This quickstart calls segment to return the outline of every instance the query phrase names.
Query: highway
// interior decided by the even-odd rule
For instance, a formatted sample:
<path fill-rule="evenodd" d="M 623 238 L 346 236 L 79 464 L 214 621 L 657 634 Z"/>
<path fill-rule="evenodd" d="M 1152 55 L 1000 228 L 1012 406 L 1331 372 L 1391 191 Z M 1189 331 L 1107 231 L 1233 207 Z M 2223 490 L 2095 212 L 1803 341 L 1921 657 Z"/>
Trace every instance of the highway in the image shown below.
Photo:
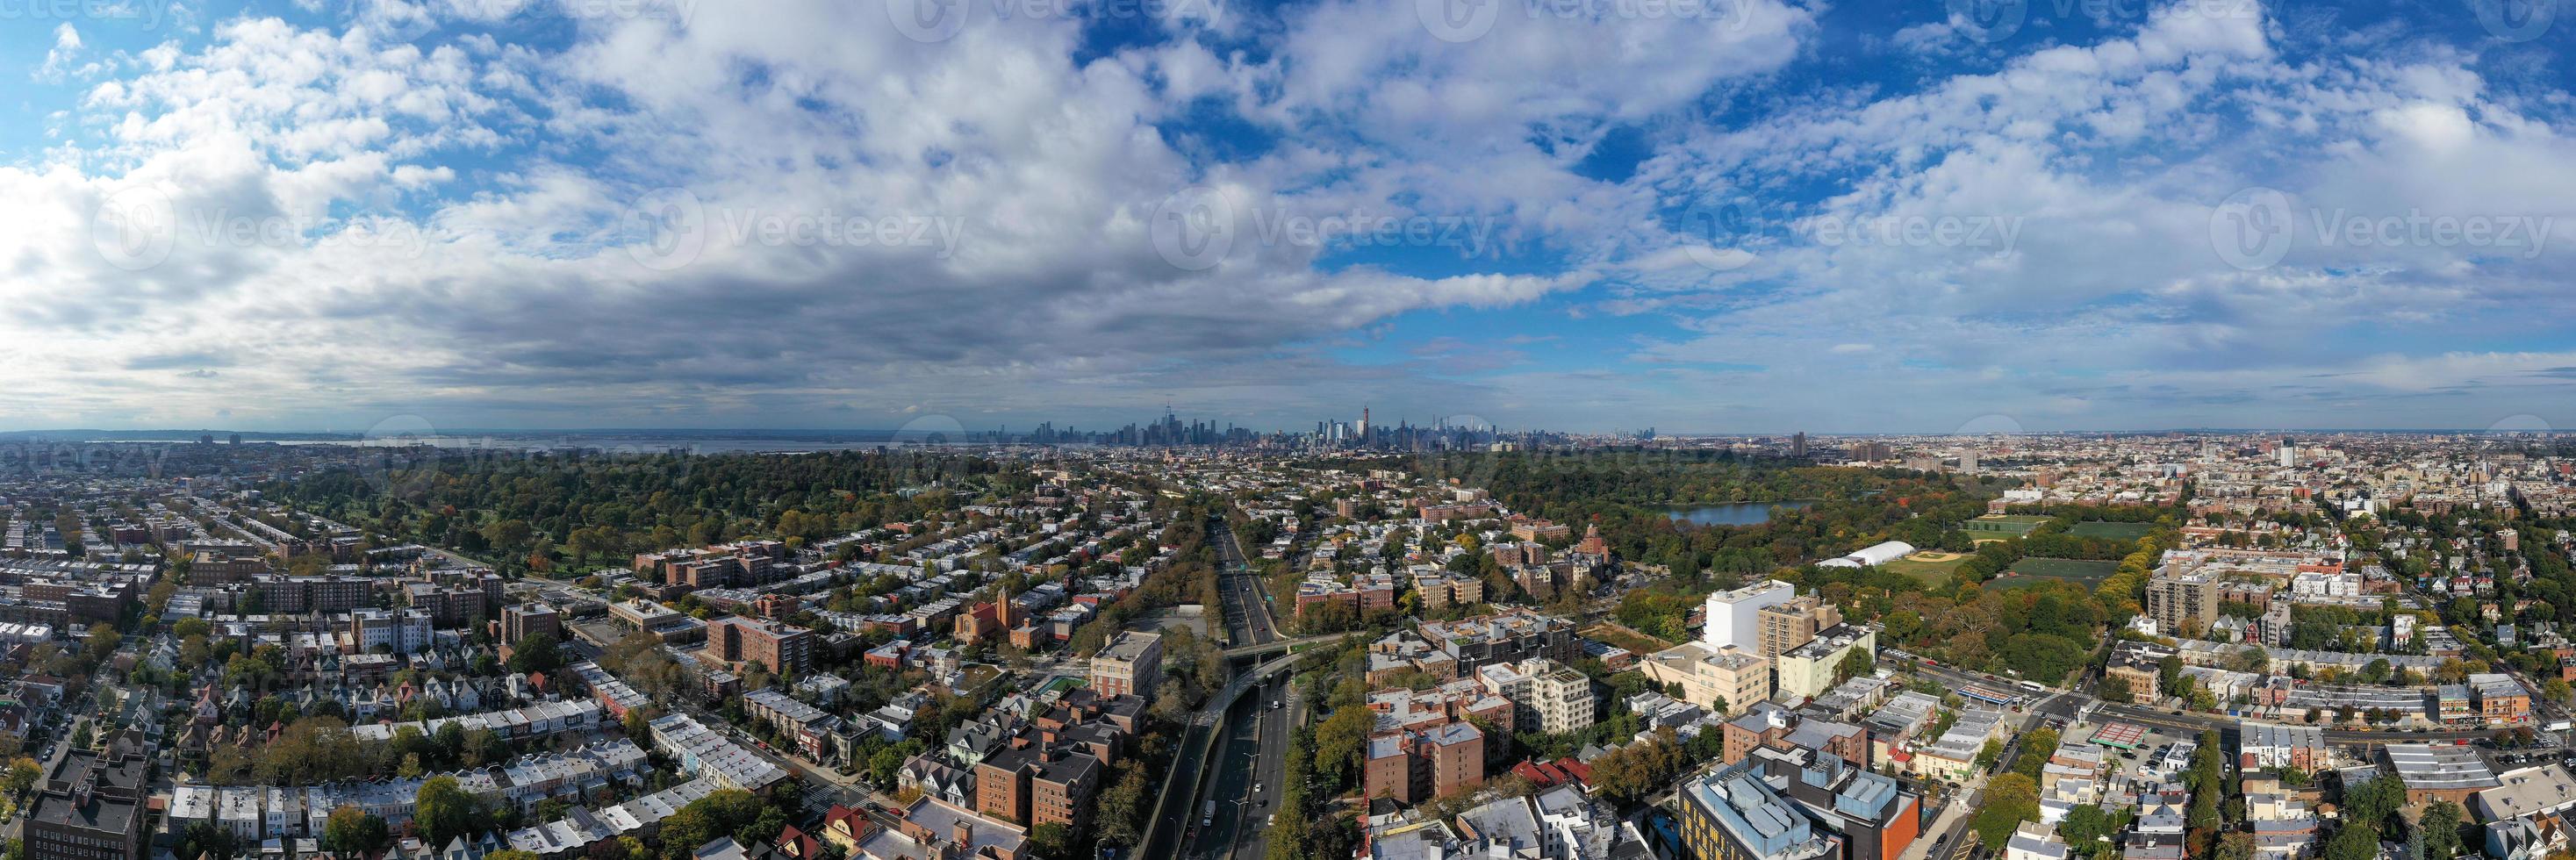
<path fill-rule="evenodd" d="M 1219 585 L 1227 629 L 1226 642 L 1228 646 L 1254 646 L 1268 644 L 1280 638 L 1275 620 L 1257 576 L 1250 570 L 1237 540 L 1220 517 L 1211 523 L 1207 542 L 1216 550 L 1220 562 Z"/>
<path fill-rule="evenodd" d="M 1200 799 L 1200 809 L 1206 809 L 1206 801 L 1216 801 L 1216 821 L 1190 840 L 1188 851 L 1194 857 L 1234 857 L 1238 860 L 1261 860 L 1267 820 L 1274 811 L 1288 756 L 1288 737 L 1307 711 L 1288 691 L 1288 680 L 1257 676 L 1257 684 L 1234 701 L 1226 714 L 1226 731 L 1210 754 L 1213 776 Z M 1222 519 L 1208 525 L 1208 546 L 1216 546 L 1219 591 L 1226 601 L 1226 639 L 1234 648 L 1226 658 L 1255 657 L 1308 641 L 1328 641 L 1341 636 L 1316 636 L 1312 639 L 1281 639 L 1277 620 L 1250 565 L 1244 563 L 1244 549 Z"/>

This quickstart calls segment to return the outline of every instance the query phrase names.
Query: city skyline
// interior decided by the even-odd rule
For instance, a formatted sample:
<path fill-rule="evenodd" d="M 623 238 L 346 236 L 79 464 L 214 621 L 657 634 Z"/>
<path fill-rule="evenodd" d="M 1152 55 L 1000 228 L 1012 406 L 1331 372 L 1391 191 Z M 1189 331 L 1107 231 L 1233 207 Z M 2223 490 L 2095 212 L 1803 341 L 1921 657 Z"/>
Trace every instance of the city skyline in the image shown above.
<path fill-rule="evenodd" d="M 2190 426 L 2538 428 L 2576 426 L 2576 294 L 2558 216 L 2576 213 L 2576 102 L 2560 22 L 2507 1 L 2342 4 L 2331 15 L 2259 2 L 2068 4 L 1811 4 L 1766 0 L 1556 14 L 1551 4 L 1315 3 L 1007 4 L 926 5 L 927 17 L 882 3 L 784 5 L 744 22 L 677 0 L 631 4 L 145 3 L 0 26 L 0 50 L 29 78 L 0 113 L 0 183 L 12 201 L 2 231 L 0 423 L 12 427 L 365 428 L 406 417 L 452 427 L 874 427 L 945 415 L 965 426 L 1126 423 L 1173 399 L 1253 426 L 1291 429 L 1364 401 L 1387 413 L 1556 429 L 2129 430 Z"/>

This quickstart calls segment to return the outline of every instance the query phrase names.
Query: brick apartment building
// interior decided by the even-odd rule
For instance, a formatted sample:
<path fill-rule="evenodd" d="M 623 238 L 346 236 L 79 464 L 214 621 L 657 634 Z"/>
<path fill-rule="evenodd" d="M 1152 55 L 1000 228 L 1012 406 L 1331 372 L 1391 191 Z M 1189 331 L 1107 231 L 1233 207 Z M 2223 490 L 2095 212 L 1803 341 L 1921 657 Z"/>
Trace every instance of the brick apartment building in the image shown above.
<path fill-rule="evenodd" d="M 1370 798 L 1387 797 L 1409 806 L 1475 789 L 1485 779 L 1486 737 L 1470 722 L 1451 722 L 1420 732 L 1403 731 L 1383 733 L 1367 739 L 1363 779 L 1364 795 Z"/>
<path fill-rule="evenodd" d="M 528 636 L 544 634 L 561 641 L 563 637 L 561 613 L 544 604 L 527 603 L 506 606 L 501 611 L 502 643 L 514 646 Z"/>
<path fill-rule="evenodd" d="M 756 662 L 775 672 L 805 673 L 809 667 L 814 636 L 810 630 L 777 622 L 736 616 L 730 616 L 707 623 L 706 646 L 702 654 L 738 669 Z"/>
<path fill-rule="evenodd" d="M 1134 695 L 1150 699 L 1161 673 L 1162 644 L 1159 634 L 1122 632 L 1115 635 L 1091 661 L 1091 685 L 1103 696 Z"/>
<path fill-rule="evenodd" d="M 25 812 L 24 843 L 28 860 L 132 860 L 141 856 L 149 785 L 147 761 L 131 754 L 111 758 L 86 750 L 66 750 L 56 758 Z"/>
<path fill-rule="evenodd" d="M 1089 799 L 1097 791 L 1142 717 L 1144 701 L 1138 697 L 1104 697 L 1078 690 L 1010 735 L 1001 746 L 974 766 L 975 811 L 1030 828 L 1051 823 L 1062 824 L 1079 832 L 1088 825 Z"/>

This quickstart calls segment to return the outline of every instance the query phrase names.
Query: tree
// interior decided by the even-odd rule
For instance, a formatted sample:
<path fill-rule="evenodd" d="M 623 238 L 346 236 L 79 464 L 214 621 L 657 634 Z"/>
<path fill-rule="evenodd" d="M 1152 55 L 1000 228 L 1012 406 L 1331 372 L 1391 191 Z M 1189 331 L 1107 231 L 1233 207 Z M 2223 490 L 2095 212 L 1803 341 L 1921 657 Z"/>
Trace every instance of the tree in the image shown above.
<path fill-rule="evenodd" d="M 2426 856 L 2436 858 L 2451 858 L 2458 852 L 2462 845 L 2461 832 L 2463 813 L 2458 805 L 2448 800 L 2437 800 L 2426 808 L 2421 819 L 2420 829 Z"/>
<path fill-rule="evenodd" d="M 9 795 L 13 797 L 23 796 L 41 776 L 41 770 L 31 758 L 19 757 L 8 766 L 4 782 L 0 782 L 0 787 L 4 787 Z"/>
<path fill-rule="evenodd" d="M 1648 739 L 1617 748 L 1602 756 L 1593 763 L 1596 788 L 1609 796 L 1624 800 L 1634 800 L 1645 797 L 1667 785 L 1685 764 L 1673 730 L 1669 727 L 1661 727 Z"/>
<path fill-rule="evenodd" d="M 2326 843 L 2323 853 L 2326 860 L 2379 860 L 2378 835 L 2374 827 L 2358 822 L 2348 823 Z"/>
<path fill-rule="evenodd" d="M 1063 823 L 1050 822 L 1031 829 L 1028 835 L 1028 845 L 1033 855 L 1042 860 L 1070 860 L 1073 844 L 1073 833 Z"/>
<path fill-rule="evenodd" d="M 326 819 L 323 841 L 327 849 L 340 853 L 361 855 L 371 853 L 389 842 L 389 830 L 384 820 L 355 806 L 344 805 L 333 810 Z"/>
<path fill-rule="evenodd" d="M 2017 773 L 2008 773 L 1993 778 L 1984 791 L 1981 805 L 1971 819 L 1970 826 L 1989 850 L 2000 850 L 2021 822 L 2038 819 L 2039 811 L 2037 786 L 2034 781 Z"/>
<path fill-rule="evenodd" d="M 2059 744 L 2060 734 L 2054 729 L 2043 726 L 2027 733 L 2021 740 L 2021 751 L 2012 765 L 2013 772 L 2019 773 L 2036 781 L 2040 778 L 2047 762 Z"/>
<path fill-rule="evenodd" d="M 1848 651 L 1837 666 L 1836 675 L 1837 683 L 1855 677 L 1868 674 L 1874 669 L 1874 660 L 1870 650 L 1855 648 Z"/>
<path fill-rule="evenodd" d="M 1989 767 L 1994 764 L 2001 754 L 2004 746 L 2001 740 L 1990 738 L 1985 743 L 1975 758 L 1975 766 L 1981 770 Z"/>
<path fill-rule="evenodd" d="M 2217 843 L 2216 860 L 2250 860 L 2254 857 L 2255 847 L 2252 835 L 2239 831 L 2231 831 L 2221 835 Z"/>
<path fill-rule="evenodd" d="M 514 645 L 509 662 L 512 671 L 522 673 L 552 672 L 562 665 L 559 640 L 551 634 L 539 632 L 524 637 Z"/>
<path fill-rule="evenodd" d="M 2130 682 L 2126 677 L 2114 676 L 2104 676 L 2099 685 L 2099 693 L 2104 700 L 2119 703 L 2128 703 L 2134 701 Z"/>
<path fill-rule="evenodd" d="M 1121 761 L 1113 780 L 1100 794 L 1095 813 L 1100 841 L 1106 845 L 1134 846 L 1141 837 L 1141 820 L 1145 805 L 1152 795 L 1144 769 L 1137 761 Z"/>
<path fill-rule="evenodd" d="M 428 844 L 444 846 L 451 838 L 472 835 L 480 831 L 485 814 L 477 798 L 463 790 L 455 777 L 442 775 L 427 780 L 416 793 L 414 824 Z"/>

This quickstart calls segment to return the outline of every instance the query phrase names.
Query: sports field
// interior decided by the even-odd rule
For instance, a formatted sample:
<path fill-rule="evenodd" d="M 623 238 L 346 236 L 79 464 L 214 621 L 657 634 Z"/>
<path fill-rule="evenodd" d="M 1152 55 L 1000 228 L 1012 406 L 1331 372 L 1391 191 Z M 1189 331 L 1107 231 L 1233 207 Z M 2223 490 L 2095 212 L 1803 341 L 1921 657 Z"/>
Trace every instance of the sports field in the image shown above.
<path fill-rule="evenodd" d="M 2145 537 L 2153 530 L 2154 525 L 2150 523 L 2131 523 L 2088 521 L 2075 524 L 2069 528 L 2067 533 L 2072 536 L 2094 538 L 2109 538 L 2125 540 L 2135 540 Z"/>
<path fill-rule="evenodd" d="M 1990 586 L 2008 588 L 2024 586 L 2047 580 L 2059 580 L 2076 582 L 2088 588 L 2094 587 L 2117 571 L 2118 562 L 2051 558 L 2026 558 L 2014 563 L 2006 576 L 1993 581 Z"/>
<path fill-rule="evenodd" d="M 1933 551 L 1923 551 L 1886 563 L 1883 569 L 1905 575 L 1931 586 L 1938 586 L 1947 583 L 1956 569 L 1968 559 L 1968 555 Z"/>
<path fill-rule="evenodd" d="M 2024 536 L 2040 525 L 2050 521 L 2049 517 L 2033 515 L 1986 515 L 1962 523 L 1961 528 L 1974 540 L 2000 540 Z"/>

